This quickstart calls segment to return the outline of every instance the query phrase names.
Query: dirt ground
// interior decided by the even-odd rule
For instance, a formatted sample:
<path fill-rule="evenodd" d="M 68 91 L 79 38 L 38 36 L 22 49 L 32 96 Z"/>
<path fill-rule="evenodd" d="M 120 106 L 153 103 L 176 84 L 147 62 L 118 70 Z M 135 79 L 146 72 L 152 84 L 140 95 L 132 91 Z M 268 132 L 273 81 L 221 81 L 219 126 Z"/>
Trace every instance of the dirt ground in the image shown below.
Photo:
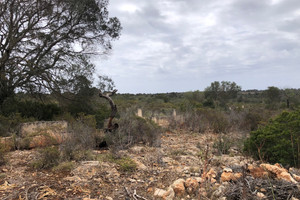
<path fill-rule="evenodd" d="M 134 172 L 121 170 L 118 164 L 104 160 L 98 159 L 90 161 L 83 161 L 79 163 L 75 163 L 75 168 L 70 172 L 58 172 L 51 170 L 34 170 L 31 166 L 32 161 L 37 157 L 37 150 L 12 151 L 7 154 L 7 160 L 6 164 L 0 167 L 0 199 L 65 199 L 129 199 L 128 194 L 134 193 L 145 199 L 159 199 L 153 195 L 156 188 L 167 189 L 172 182 L 180 178 L 196 177 L 200 177 L 203 170 L 204 164 L 209 158 L 211 166 L 222 167 L 235 164 L 241 165 L 245 162 L 253 162 L 252 160 L 241 156 L 238 151 L 231 152 L 231 155 L 215 156 L 216 150 L 213 146 L 218 139 L 218 135 L 214 134 L 206 134 L 184 133 L 180 131 L 176 133 L 172 132 L 167 132 L 162 135 L 161 147 L 151 147 L 140 145 L 135 146 L 127 150 L 117 153 L 121 156 L 128 156 L 137 163 L 137 168 Z M 98 150 L 93 152 L 102 158 L 111 153 L 107 150 Z M 188 199 L 194 199 L 193 194 Z"/>

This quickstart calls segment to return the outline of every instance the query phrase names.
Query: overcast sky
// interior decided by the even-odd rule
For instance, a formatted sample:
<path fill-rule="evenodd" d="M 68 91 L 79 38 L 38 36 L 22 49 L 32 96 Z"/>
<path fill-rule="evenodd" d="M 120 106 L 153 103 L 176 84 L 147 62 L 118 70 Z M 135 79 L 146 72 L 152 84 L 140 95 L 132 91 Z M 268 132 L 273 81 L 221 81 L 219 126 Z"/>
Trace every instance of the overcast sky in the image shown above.
<path fill-rule="evenodd" d="M 111 77 L 115 82 L 116 86 L 120 93 L 146 93 L 177 92 L 203 90 L 214 81 L 234 81 L 244 89 L 265 89 L 269 86 L 276 86 L 280 88 L 300 88 L 300 0 L 110 0 L 109 10 L 111 16 L 115 16 L 120 19 L 123 29 L 120 39 L 113 42 L 113 51 L 106 60 L 100 59 L 96 60 L 97 71 Z"/>

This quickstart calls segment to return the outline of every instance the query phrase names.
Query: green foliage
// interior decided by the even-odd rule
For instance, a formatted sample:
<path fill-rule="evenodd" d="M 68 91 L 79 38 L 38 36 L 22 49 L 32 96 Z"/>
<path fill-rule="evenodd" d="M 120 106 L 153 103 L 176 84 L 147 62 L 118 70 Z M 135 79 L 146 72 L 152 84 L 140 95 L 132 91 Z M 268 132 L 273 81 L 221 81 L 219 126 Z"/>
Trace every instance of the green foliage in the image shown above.
<path fill-rule="evenodd" d="M 278 103 L 280 102 L 281 94 L 280 89 L 276 87 L 272 86 L 271 87 L 267 87 L 269 88 L 264 92 L 266 100 L 267 106 L 267 108 L 272 109 L 276 109 L 274 108 L 278 107 Z"/>
<path fill-rule="evenodd" d="M 2 106 L 1 113 L 6 116 L 9 116 L 15 114 L 13 113 L 18 113 L 20 114 L 22 118 L 33 118 L 37 120 L 42 120 L 46 121 L 53 120 L 53 118 L 57 115 L 61 114 L 62 111 L 58 105 L 54 103 L 45 103 L 31 100 L 19 101 L 15 99 L 8 99 L 8 100 L 4 102 Z"/>
<path fill-rule="evenodd" d="M 101 161 L 109 162 L 118 164 L 118 170 L 124 172 L 132 172 L 136 170 L 137 166 L 136 162 L 129 157 L 121 157 L 114 154 L 108 154 L 104 155 L 100 155 L 98 156 L 98 160 Z"/>
<path fill-rule="evenodd" d="M 12 113 L 11 115 L 7 116 L 0 115 L 0 138 L 1 136 L 4 137 L 9 136 L 18 132 L 19 127 L 20 123 L 30 122 L 35 120 L 32 118 L 23 118 L 20 113 Z"/>
<path fill-rule="evenodd" d="M 73 168 L 74 170 L 75 164 L 74 162 L 63 162 L 61 163 L 60 163 L 56 166 L 55 166 L 51 169 L 56 172 L 70 172 Z"/>
<path fill-rule="evenodd" d="M 261 159 L 269 162 L 274 163 L 278 162 L 284 165 L 288 165 L 298 167 L 300 167 L 300 116 L 300 109 L 295 111 L 289 112 L 284 111 L 278 116 L 274 119 L 269 121 L 269 123 L 264 127 L 260 128 L 256 131 L 251 132 L 250 138 L 246 140 L 244 150 L 249 153 L 257 159 Z"/>
<path fill-rule="evenodd" d="M 237 95 L 240 90 L 241 92 L 241 87 L 239 86 L 234 82 L 226 81 L 222 81 L 221 83 L 218 81 L 214 81 L 216 82 L 212 82 L 210 86 L 206 88 L 204 93 L 205 99 L 213 100 L 213 101 L 217 102 L 220 106 L 225 107 L 229 100 L 237 98 Z M 207 105 L 210 105 L 208 102 Z"/>
<path fill-rule="evenodd" d="M 16 91 L 25 91 L 32 94 L 45 93 L 52 91 L 59 93 L 63 93 L 67 91 L 72 91 L 76 86 L 76 82 L 72 79 L 78 76 L 85 77 L 91 80 L 96 67 L 91 63 L 90 56 L 91 46 L 96 44 L 101 50 L 100 55 L 105 54 L 109 52 L 112 47 L 111 40 L 116 39 L 120 36 L 121 26 L 119 20 L 115 17 L 109 17 L 109 13 L 107 9 L 108 1 L 104 0 L 60 0 L 62 1 L 34 0 L 29 2 L 21 0 L 2 0 L 0 3 L 0 22 L 1 26 L 0 49 L 1 54 L 0 65 L 0 107 L 4 100 L 14 95 Z"/>
<path fill-rule="evenodd" d="M 118 159 L 115 161 L 119 166 L 120 167 L 119 170 L 123 172 L 132 172 L 136 170 L 137 166 L 137 165 L 131 158 L 127 157 L 123 157 L 123 158 Z"/>

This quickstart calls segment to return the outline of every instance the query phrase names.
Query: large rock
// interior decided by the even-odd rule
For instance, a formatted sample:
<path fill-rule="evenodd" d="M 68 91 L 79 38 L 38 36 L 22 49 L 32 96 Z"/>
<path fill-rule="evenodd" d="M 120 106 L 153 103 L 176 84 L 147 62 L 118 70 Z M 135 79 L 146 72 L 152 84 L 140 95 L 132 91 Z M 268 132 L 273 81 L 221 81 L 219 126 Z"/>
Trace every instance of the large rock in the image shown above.
<path fill-rule="evenodd" d="M 172 185 L 171 186 L 175 193 L 175 196 L 179 196 L 179 197 L 184 195 L 185 193 L 185 185 L 184 187 L 185 180 L 183 179 L 179 179 L 175 181 L 174 181 Z"/>
<path fill-rule="evenodd" d="M 60 144 L 64 141 L 65 141 L 68 136 L 67 129 L 68 125 L 66 121 L 36 121 L 38 122 L 23 123 L 20 127 L 20 134 L 21 138 L 19 144 L 16 144 L 21 148 L 30 148 L 43 147 L 51 145 Z"/>
<path fill-rule="evenodd" d="M 273 165 L 269 164 L 261 164 L 260 167 L 262 167 L 262 168 L 275 174 L 277 178 L 283 180 L 294 183 L 298 183 L 297 182 L 291 175 L 292 174 L 289 174 L 287 169 L 283 168 L 278 164 Z"/>

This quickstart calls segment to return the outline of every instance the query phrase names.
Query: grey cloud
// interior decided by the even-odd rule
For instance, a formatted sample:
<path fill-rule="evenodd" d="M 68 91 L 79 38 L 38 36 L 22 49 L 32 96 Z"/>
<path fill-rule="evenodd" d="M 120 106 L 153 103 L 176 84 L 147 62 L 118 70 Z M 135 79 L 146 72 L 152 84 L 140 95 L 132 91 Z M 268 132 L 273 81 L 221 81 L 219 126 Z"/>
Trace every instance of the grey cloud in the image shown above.
<path fill-rule="evenodd" d="M 283 0 L 273 5 L 271 0 L 171 0 L 155 0 L 151 1 L 131 0 L 125 0 L 119 1 L 111 0 L 111 13 L 120 19 L 124 29 L 120 39 L 114 43 L 112 54 L 106 62 L 99 61 L 97 65 L 102 72 L 112 76 L 122 92 L 164 92 L 203 89 L 212 81 L 219 80 L 230 80 L 242 85 L 244 89 L 251 88 L 261 89 L 273 84 L 275 79 L 287 81 L 282 84 L 300 87 L 300 81 L 296 81 L 295 74 L 300 74 L 299 64 L 300 60 L 300 0 Z M 135 5 L 137 10 L 128 12 L 121 7 L 126 4 Z M 281 75 L 289 78 L 277 78 Z M 255 76 L 259 79 L 254 81 Z"/>

